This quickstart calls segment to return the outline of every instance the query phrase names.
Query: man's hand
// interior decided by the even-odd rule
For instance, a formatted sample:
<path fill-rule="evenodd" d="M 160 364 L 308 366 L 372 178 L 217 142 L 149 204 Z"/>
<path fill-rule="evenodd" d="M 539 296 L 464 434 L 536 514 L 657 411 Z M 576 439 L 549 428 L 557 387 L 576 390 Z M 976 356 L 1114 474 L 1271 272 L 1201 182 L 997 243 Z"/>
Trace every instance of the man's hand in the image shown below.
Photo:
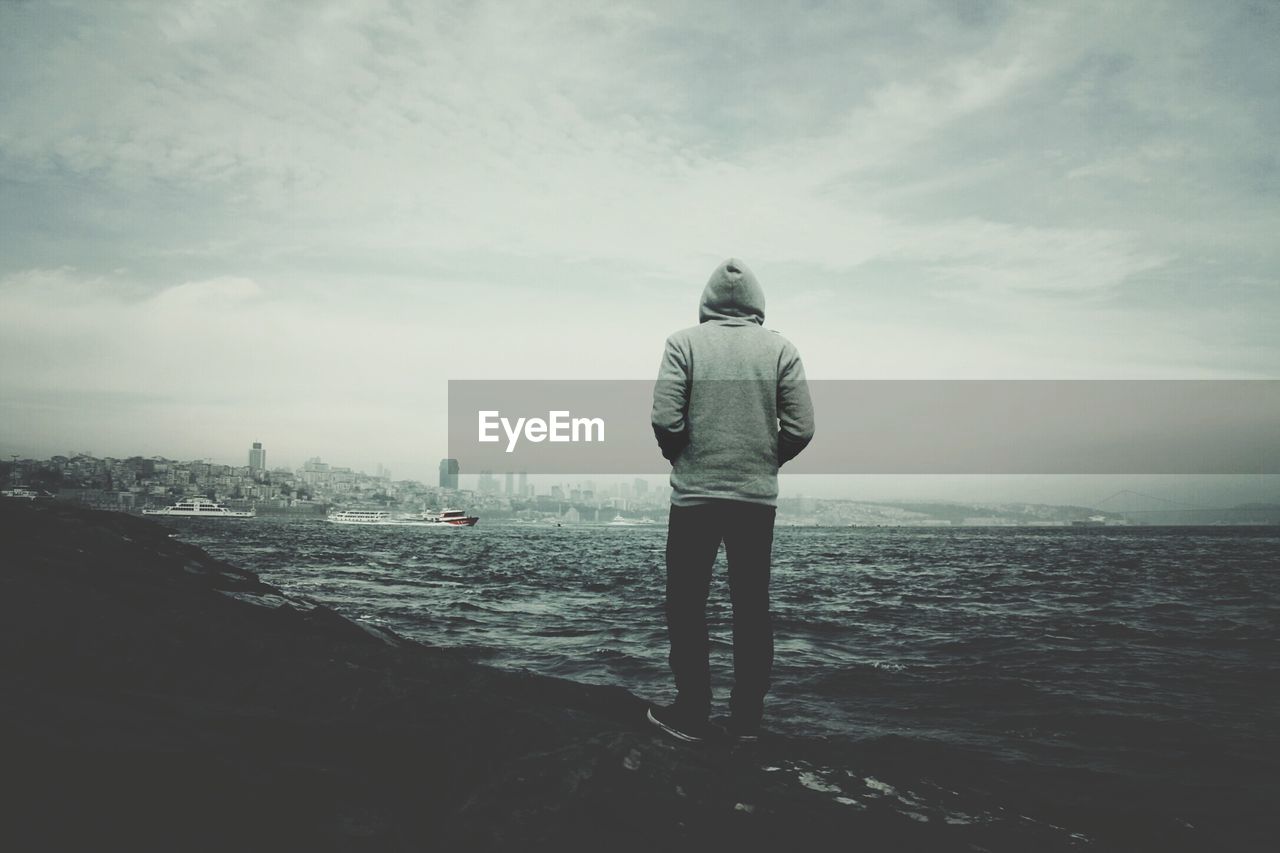
<path fill-rule="evenodd" d="M 655 436 L 664 457 L 673 465 L 680 454 L 689 443 L 689 437 L 687 429 L 683 429 L 677 432 L 672 432 L 656 425 L 653 427 Z"/>

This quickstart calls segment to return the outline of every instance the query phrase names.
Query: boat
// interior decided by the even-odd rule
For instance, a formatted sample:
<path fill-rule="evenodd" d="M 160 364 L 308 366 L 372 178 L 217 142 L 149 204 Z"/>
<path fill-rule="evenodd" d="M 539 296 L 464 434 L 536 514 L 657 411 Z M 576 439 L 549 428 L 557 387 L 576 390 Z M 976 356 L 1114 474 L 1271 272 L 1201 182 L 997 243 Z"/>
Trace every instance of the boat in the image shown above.
<path fill-rule="evenodd" d="M 454 527 L 473 526 L 479 521 L 479 516 L 469 516 L 462 510 L 443 509 L 437 514 L 424 516 L 425 521 L 429 524 L 440 524 Z"/>
<path fill-rule="evenodd" d="M 372 525 L 396 523 L 389 512 L 377 510 L 368 510 L 351 509 L 342 510 L 329 514 L 326 519 L 330 522 L 340 524 L 361 524 Z"/>
<path fill-rule="evenodd" d="M 435 527 L 440 526 L 458 527 L 465 526 L 474 526 L 480 519 L 475 516 L 467 516 L 463 511 L 446 509 L 438 513 L 404 514 L 394 516 L 389 512 L 381 510 L 369 510 L 351 509 L 334 512 L 327 517 L 328 522 L 343 524 L 382 525 Z"/>
<path fill-rule="evenodd" d="M 0 496 L 32 501 L 41 500 L 51 500 L 54 496 L 42 490 L 39 491 L 21 486 L 17 486 L 0 492 Z"/>
<path fill-rule="evenodd" d="M 256 512 L 252 510 L 232 510 L 215 501 L 200 497 L 182 500 L 170 506 L 157 509 L 148 508 L 141 511 L 144 515 L 179 517 L 224 518 L 248 518 L 256 516 Z"/>
<path fill-rule="evenodd" d="M 1084 519 L 1071 520 L 1071 527 L 1105 527 L 1107 523 L 1104 515 L 1095 515 Z"/>
<path fill-rule="evenodd" d="M 619 513 L 610 521 L 606 523 L 606 526 L 647 526 L 657 524 L 653 519 L 646 516 L 639 518 L 628 518 L 624 517 Z"/>

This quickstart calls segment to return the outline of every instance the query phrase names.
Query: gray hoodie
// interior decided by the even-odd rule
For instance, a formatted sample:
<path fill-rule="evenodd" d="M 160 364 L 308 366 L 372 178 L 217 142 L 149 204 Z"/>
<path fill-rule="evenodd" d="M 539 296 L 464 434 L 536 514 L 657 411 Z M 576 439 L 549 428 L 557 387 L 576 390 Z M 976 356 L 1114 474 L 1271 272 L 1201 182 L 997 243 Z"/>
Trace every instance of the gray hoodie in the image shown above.
<path fill-rule="evenodd" d="M 732 258 L 717 266 L 702 293 L 698 325 L 675 333 L 667 339 L 653 398 L 652 425 L 664 456 L 672 462 L 672 505 L 694 505 L 718 498 L 776 505 L 778 468 L 808 445 L 814 430 L 813 412 L 800 356 L 794 346 L 780 335 L 763 328 L 765 298 L 759 283 L 742 262 Z"/>

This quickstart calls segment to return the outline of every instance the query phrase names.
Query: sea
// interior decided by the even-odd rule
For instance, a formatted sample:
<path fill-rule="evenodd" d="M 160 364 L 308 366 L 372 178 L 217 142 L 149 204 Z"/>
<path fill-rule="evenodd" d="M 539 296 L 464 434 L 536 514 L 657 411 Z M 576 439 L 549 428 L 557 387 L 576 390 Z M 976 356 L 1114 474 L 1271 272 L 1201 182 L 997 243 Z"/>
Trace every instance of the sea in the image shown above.
<path fill-rule="evenodd" d="M 1280 782 L 1280 527 L 938 528 L 777 528 L 771 588 L 777 654 L 765 725 L 779 736 L 807 744 L 806 759 L 777 769 L 853 808 L 889 800 L 911 820 L 959 826 L 1038 824 L 1066 849 L 1275 849 Z M 179 536 L 287 591 L 321 602 L 348 616 L 494 666 L 611 686 L 663 703 L 673 698 L 663 611 L 665 526 L 564 526 L 485 523 L 466 529 L 337 525 L 323 521 L 259 518 L 241 521 L 167 520 Z M 717 702 L 724 703 L 732 683 L 730 612 L 723 551 L 719 558 L 708 611 Z"/>

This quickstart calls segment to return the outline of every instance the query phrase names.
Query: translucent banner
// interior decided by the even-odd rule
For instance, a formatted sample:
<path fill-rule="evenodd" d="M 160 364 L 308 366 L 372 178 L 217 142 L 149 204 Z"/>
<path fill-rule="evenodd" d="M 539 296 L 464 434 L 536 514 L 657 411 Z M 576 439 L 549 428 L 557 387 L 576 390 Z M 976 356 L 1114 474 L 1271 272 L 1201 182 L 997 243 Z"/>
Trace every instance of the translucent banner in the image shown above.
<path fill-rule="evenodd" d="M 807 449 L 783 468 L 786 473 L 827 474 L 1280 474 L 1280 380 L 818 380 L 807 383 L 815 412 L 816 434 Z M 519 471 L 540 474 L 640 474 L 665 472 L 670 466 L 660 453 L 650 424 L 655 381 L 625 380 L 450 380 L 449 385 L 449 454 L 464 472 Z M 687 392 L 724 399 L 762 399 L 759 382 L 716 380 L 693 385 Z M 698 422 L 689 423 L 691 441 L 697 441 Z"/>

